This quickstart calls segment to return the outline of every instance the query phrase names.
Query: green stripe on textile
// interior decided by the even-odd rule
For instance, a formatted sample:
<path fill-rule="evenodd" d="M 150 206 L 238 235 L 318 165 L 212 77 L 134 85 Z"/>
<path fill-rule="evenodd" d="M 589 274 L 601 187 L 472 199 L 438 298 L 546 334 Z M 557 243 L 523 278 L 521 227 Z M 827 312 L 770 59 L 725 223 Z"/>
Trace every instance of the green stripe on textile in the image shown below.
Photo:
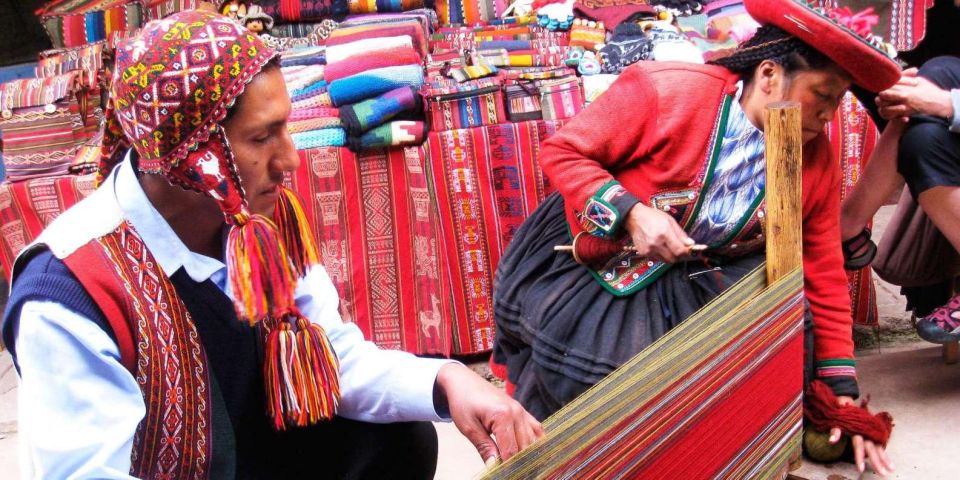
<path fill-rule="evenodd" d="M 816 361 L 818 367 L 846 366 L 854 367 L 856 363 L 854 359 L 831 359 L 827 360 Z"/>
<path fill-rule="evenodd" d="M 664 459 L 658 467 L 662 472 L 664 463 L 684 469 L 683 459 L 667 458 L 674 443 L 694 439 L 703 450 L 702 455 L 715 456 L 703 478 L 768 478 L 783 470 L 791 456 L 799 455 L 802 391 L 802 271 L 798 268 L 766 289 L 766 266 L 762 265 L 575 400 L 543 422 L 546 437 L 508 461 L 484 473 L 486 478 L 528 479 L 533 478 L 633 478 L 644 475 L 644 469 Z M 717 421 L 711 414 L 711 407 L 730 408 L 731 397 L 743 402 L 743 410 L 749 413 L 754 397 L 744 398 L 740 391 L 755 391 L 771 379 L 771 373 L 786 378 L 776 396 L 783 403 L 767 404 L 770 417 L 757 422 L 756 431 L 737 431 L 744 443 L 731 448 L 728 428 L 699 428 L 703 422 Z M 789 366 L 789 372 L 762 370 L 772 359 Z M 727 448 L 724 454 L 711 453 L 712 448 Z"/>

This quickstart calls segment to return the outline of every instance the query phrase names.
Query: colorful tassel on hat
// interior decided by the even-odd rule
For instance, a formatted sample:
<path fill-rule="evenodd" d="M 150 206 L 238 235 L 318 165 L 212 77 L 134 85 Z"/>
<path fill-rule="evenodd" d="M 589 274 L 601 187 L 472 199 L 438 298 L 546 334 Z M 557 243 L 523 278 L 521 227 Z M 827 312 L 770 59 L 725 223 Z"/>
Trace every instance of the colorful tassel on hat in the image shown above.
<path fill-rule="evenodd" d="M 247 321 L 252 325 L 267 317 L 280 318 L 288 313 L 292 307 L 296 281 L 287 259 L 288 255 L 282 241 L 278 241 L 278 234 L 275 226 L 270 220 L 258 215 L 241 213 L 233 216 L 235 224 L 228 234 L 226 257 L 231 289 L 239 317 Z"/>
<path fill-rule="evenodd" d="M 311 266 L 319 263 L 319 258 L 314 240 L 314 236 L 298 197 L 293 191 L 285 187 L 281 187 L 281 194 L 276 206 L 274 217 L 275 224 L 284 226 L 280 230 L 281 238 L 295 272 L 299 278 L 306 274 L 307 269 Z"/>
<path fill-rule="evenodd" d="M 268 415 L 273 419 L 274 427 L 279 431 L 289 426 L 303 427 L 331 418 L 336 414 L 340 394 L 338 374 L 339 363 L 334 351 L 321 327 L 305 318 L 294 307 L 294 312 L 271 330 L 267 335 L 264 371 Z"/>

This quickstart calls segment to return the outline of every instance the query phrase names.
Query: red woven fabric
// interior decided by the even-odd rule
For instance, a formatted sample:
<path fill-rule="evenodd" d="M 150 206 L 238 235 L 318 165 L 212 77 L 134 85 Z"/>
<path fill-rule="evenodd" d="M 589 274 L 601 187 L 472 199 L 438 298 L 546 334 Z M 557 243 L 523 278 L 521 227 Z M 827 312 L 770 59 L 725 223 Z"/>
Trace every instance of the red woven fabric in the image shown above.
<path fill-rule="evenodd" d="M 44 228 L 64 211 L 94 191 L 95 175 L 71 176 L 45 177 L 14 183 L 5 182 L 0 185 L 0 233 L 2 237 L 0 244 L 0 261 L 8 279 L 11 271 L 13 261 L 22 249 L 41 233 Z"/>
<path fill-rule="evenodd" d="M 494 326 L 492 303 L 493 276 L 502 252 L 522 223 L 552 189 L 539 167 L 541 142 L 555 132 L 562 123 L 538 121 L 513 124 L 500 124 L 468 129 L 431 132 L 428 140 L 432 178 L 442 229 L 441 258 L 449 273 L 451 284 L 459 287 L 452 290 L 453 310 L 457 323 L 454 327 L 455 349 L 456 353 L 473 353 L 492 349 Z"/>
<path fill-rule="evenodd" d="M 826 130 L 834 154 L 839 159 L 842 173 L 841 184 L 841 200 L 851 193 L 853 188 L 859 181 L 878 139 L 878 131 L 866 111 L 853 95 L 848 93 L 844 98 L 834 119 L 828 125 Z M 875 286 L 872 279 L 872 268 L 868 266 L 859 270 L 846 272 L 851 299 L 852 316 L 854 324 L 877 327 L 879 322 Z"/>
<path fill-rule="evenodd" d="M 301 165 L 289 180 L 292 186 L 305 199 L 304 210 L 314 229 L 323 263 L 340 295 L 340 311 L 345 321 L 355 322 L 368 338 L 384 348 L 399 349 L 415 353 L 449 355 L 454 351 L 450 324 L 452 317 L 448 300 L 452 283 L 444 279 L 439 259 L 439 226 L 436 211 L 430 198 L 423 150 L 419 148 L 395 149 L 356 156 L 345 148 L 324 147 L 300 151 Z"/>
<path fill-rule="evenodd" d="M 867 400 L 863 401 L 859 407 L 852 405 L 838 406 L 836 397 L 828 385 L 818 380 L 814 380 L 807 389 L 805 400 L 804 415 L 809 424 L 816 430 L 822 432 L 827 432 L 832 428 L 840 428 L 845 435 L 861 435 L 868 439 L 880 444 L 886 446 L 893 428 L 893 418 L 888 412 L 881 412 L 873 415 L 867 408 Z"/>

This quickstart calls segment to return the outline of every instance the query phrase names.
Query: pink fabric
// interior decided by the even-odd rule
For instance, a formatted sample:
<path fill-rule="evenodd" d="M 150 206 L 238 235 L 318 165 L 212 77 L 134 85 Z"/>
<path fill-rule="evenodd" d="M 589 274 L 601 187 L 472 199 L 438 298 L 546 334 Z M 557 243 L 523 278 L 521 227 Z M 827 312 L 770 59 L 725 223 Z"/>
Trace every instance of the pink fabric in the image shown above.
<path fill-rule="evenodd" d="M 419 53 L 421 57 L 425 57 L 428 53 L 428 43 L 425 35 L 420 25 L 416 23 L 411 23 L 407 24 L 401 24 L 394 26 L 379 26 L 375 28 L 369 27 L 353 27 L 335 31 L 327 40 L 326 45 L 329 46 L 340 45 L 363 39 L 388 37 L 401 36 L 405 35 L 410 36 L 415 50 Z"/>
<path fill-rule="evenodd" d="M 405 48 L 399 48 L 390 50 L 365 53 L 360 53 L 345 60 L 327 65 L 325 72 L 325 78 L 328 83 L 359 73 L 376 68 L 421 64 L 421 58 L 413 49 Z"/>

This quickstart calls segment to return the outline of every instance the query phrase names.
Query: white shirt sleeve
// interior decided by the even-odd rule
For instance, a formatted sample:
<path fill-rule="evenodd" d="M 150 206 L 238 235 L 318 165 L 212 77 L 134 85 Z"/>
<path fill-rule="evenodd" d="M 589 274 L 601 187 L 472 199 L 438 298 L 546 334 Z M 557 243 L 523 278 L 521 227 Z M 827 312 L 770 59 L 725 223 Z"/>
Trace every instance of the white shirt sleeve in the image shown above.
<path fill-rule="evenodd" d="M 951 95 L 951 99 L 953 110 L 953 116 L 950 120 L 949 130 L 954 133 L 960 133 L 960 89 L 953 89 L 950 91 Z"/>
<path fill-rule="evenodd" d="M 21 379 L 18 394 L 19 436 L 30 463 L 21 467 L 25 475 L 32 471 L 33 478 L 88 479 L 129 479 L 134 434 L 146 411 L 141 392 L 134 378 L 121 363 L 119 351 L 111 337 L 91 320 L 53 301 L 29 301 L 23 305 L 19 319 L 16 346 Z"/>
<path fill-rule="evenodd" d="M 371 342 L 364 340 L 362 333 L 355 324 L 343 322 L 338 310 L 339 299 L 336 289 L 322 266 L 315 266 L 300 281 L 297 288 L 297 306 L 306 317 L 324 328 L 340 361 L 340 384 L 342 397 L 338 412 L 340 416 L 356 420 L 380 423 L 404 421 L 429 421 L 448 420 L 438 416 L 433 403 L 433 388 L 439 369 L 451 360 L 419 358 L 407 352 L 381 349 Z"/>

